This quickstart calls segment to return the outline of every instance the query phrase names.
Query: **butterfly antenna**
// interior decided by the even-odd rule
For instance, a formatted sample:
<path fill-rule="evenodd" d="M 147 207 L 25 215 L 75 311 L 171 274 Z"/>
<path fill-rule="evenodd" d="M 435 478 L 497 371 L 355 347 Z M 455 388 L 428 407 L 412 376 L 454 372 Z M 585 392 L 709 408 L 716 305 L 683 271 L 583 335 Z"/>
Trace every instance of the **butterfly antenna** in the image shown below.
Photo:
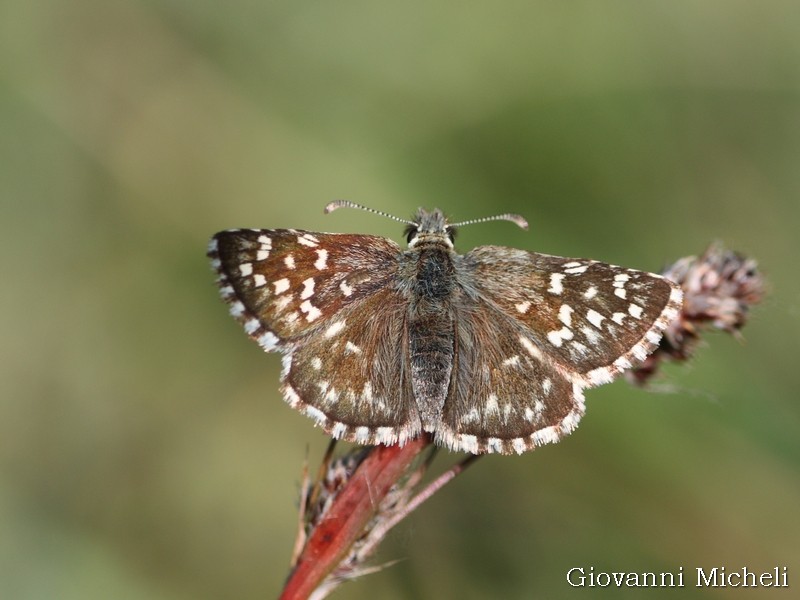
<path fill-rule="evenodd" d="M 528 221 L 520 215 L 507 213 L 500 215 L 469 220 L 456 223 L 450 224 L 451 227 L 458 227 L 467 225 L 492 221 L 503 220 L 512 222 L 524 230 L 528 230 Z"/>
<path fill-rule="evenodd" d="M 325 214 L 328 214 L 338 209 L 343 207 L 363 210 L 375 214 L 403 223 L 410 225 L 417 225 L 412 221 L 400 218 L 385 212 L 374 209 L 346 200 L 338 200 L 328 203 L 324 210 Z"/>

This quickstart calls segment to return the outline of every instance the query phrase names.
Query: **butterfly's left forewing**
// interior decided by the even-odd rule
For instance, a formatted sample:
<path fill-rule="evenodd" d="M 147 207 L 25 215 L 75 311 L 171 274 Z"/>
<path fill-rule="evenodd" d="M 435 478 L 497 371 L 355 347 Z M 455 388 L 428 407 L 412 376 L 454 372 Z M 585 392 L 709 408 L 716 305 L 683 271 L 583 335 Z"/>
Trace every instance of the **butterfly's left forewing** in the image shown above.
<path fill-rule="evenodd" d="M 482 246 L 464 256 L 475 278 L 475 286 L 489 303 L 525 328 L 538 349 L 555 364 L 562 366 L 582 381 L 585 388 L 610 382 L 616 375 L 643 361 L 657 346 L 666 327 L 678 316 L 682 303 L 681 288 L 662 276 L 592 260 L 560 257 L 495 246 Z"/>

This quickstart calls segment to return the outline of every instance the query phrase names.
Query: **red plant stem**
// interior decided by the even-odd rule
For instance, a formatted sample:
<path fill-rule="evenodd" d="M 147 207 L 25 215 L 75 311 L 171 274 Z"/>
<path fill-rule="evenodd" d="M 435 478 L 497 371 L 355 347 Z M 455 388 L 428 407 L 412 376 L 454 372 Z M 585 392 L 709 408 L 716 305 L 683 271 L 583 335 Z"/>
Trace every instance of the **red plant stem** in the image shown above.
<path fill-rule="evenodd" d="M 422 435 L 402 446 L 375 446 L 358 467 L 346 486 L 339 492 L 323 521 L 318 524 L 310 534 L 294 569 L 290 574 L 279 600 L 306 600 L 309 596 L 339 564 L 345 557 L 353 544 L 363 533 L 366 526 L 374 516 L 381 503 L 394 484 L 403 476 L 412 460 L 431 442 L 427 435 Z"/>

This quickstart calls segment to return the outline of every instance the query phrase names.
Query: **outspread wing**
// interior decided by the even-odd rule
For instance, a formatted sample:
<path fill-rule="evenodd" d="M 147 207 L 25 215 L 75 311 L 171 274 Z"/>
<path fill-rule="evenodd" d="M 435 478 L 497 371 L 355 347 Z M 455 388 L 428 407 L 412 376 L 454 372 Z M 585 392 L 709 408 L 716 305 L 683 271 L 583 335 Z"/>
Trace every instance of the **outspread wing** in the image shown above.
<path fill-rule="evenodd" d="M 661 276 L 589 260 L 564 258 L 487 245 L 475 249 L 461 259 L 462 296 L 457 328 L 457 369 L 445 408 L 437 438 L 447 447 L 475 452 L 521 452 L 541 444 L 556 441 L 576 427 L 584 410 L 583 389 L 610 382 L 618 374 L 643 360 L 658 344 L 664 329 L 679 313 L 682 297 L 680 288 Z"/>
<path fill-rule="evenodd" d="M 230 306 L 230 312 L 243 326 L 249 335 L 266 350 L 280 349 L 288 343 L 297 342 L 336 319 L 340 311 L 383 288 L 396 274 L 400 249 L 392 240 L 376 236 L 320 233 L 297 230 L 283 230 L 233 229 L 216 234 L 209 243 L 208 255 L 217 273 L 221 296 Z"/>
<path fill-rule="evenodd" d="M 309 338 L 284 358 L 283 391 L 289 404 L 310 416 L 332 436 L 361 444 L 396 444 L 414 438 L 423 429 L 411 386 L 406 329 L 408 303 L 400 292 L 387 288 L 371 295 L 358 304 L 341 311 L 325 330 Z"/>
<path fill-rule="evenodd" d="M 243 229 L 220 232 L 210 241 L 208 255 L 219 276 L 220 291 L 232 314 L 262 349 L 283 351 L 282 391 L 288 404 L 311 417 L 332 436 L 362 443 L 394 443 L 414 437 L 421 430 L 405 366 L 408 362 L 404 337 L 407 302 L 393 284 L 397 274 L 400 248 L 390 240 L 376 236 L 320 233 L 295 230 L 256 230 Z"/>
<path fill-rule="evenodd" d="M 474 249 L 463 258 L 472 265 L 477 290 L 499 311 L 512 318 L 525 328 L 538 349 L 553 360 L 578 375 L 584 386 L 589 387 L 609 382 L 619 373 L 642 361 L 658 344 L 665 328 L 678 315 L 682 302 L 681 288 L 661 275 L 624 268 L 593 260 L 565 258 L 500 247 L 485 246 Z"/>

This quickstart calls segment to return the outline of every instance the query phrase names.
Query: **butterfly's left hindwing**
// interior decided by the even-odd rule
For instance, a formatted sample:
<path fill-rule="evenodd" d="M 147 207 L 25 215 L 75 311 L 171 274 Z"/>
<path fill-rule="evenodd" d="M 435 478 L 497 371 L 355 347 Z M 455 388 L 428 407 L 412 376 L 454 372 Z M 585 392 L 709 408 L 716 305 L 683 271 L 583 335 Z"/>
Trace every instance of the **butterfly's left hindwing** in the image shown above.
<path fill-rule="evenodd" d="M 574 429 L 584 412 L 582 386 L 574 381 L 570 373 L 539 351 L 529 331 L 512 318 L 499 311 L 491 304 L 479 298 L 462 300 L 456 328 L 456 362 L 451 388 L 436 431 L 436 442 L 453 450 L 477 453 L 520 453 L 543 444 L 555 442 Z"/>

